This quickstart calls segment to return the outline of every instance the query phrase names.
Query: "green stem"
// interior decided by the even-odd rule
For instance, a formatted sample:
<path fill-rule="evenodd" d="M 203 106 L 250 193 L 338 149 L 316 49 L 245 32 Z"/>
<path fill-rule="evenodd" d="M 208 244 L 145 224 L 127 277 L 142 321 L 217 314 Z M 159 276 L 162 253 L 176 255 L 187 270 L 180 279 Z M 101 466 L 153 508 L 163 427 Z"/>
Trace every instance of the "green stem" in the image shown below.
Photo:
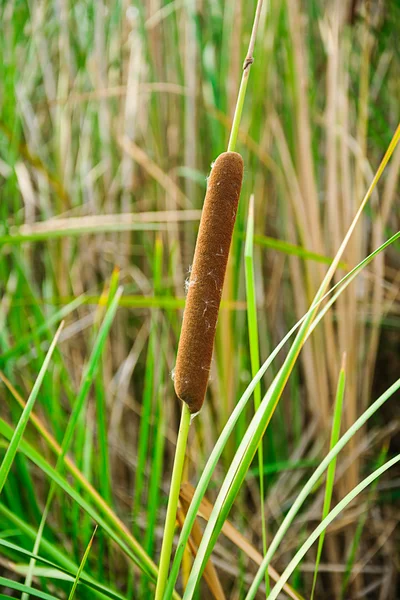
<path fill-rule="evenodd" d="M 244 103 L 248 81 L 249 73 L 249 68 L 246 68 L 243 72 L 240 86 L 236 105 L 235 112 L 230 135 L 228 146 L 228 152 L 232 152 L 235 150 L 241 118 Z"/>
<path fill-rule="evenodd" d="M 245 249 L 245 276 L 249 342 L 251 370 L 252 378 L 256 376 L 260 368 L 259 347 L 256 296 L 254 269 L 254 193 L 250 197 Z M 262 544 L 264 556 L 267 551 L 267 533 L 264 504 L 265 504 L 264 483 L 264 470 L 263 447 L 262 442 L 258 446 L 259 477 L 260 493 L 260 506 L 262 533 Z M 261 387 L 259 382 L 254 390 L 254 403 L 255 413 L 259 409 L 261 402 Z M 268 572 L 266 572 L 265 580 L 266 590 L 266 598 L 270 590 Z"/>
<path fill-rule="evenodd" d="M 155 600 L 162 600 L 164 593 L 169 570 L 170 561 L 179 496 L 182 475 L 184 463 L 186 446 L 191 419 L 191 415 L 187 404 L 183 403 L 181 417 L 174 462 L 168 503 L 166 517 L 159 567 L 159 571 L 155 595 Z"/>
<path fill-rule="evenodd" d="M 228 145 L 228 152 L 232 152 L 235 150 L 240 124 L 246 93 L 250 69 L 254 61 L 253 53 L 255 44 L 258 26 L 261 14 L 262 4 L 263 6 L 263 0 L 258 0 L 248 50 L 243 66 L 243 72 L 238 94 L 234 116 L 231 129 L 230 137 Z"/>

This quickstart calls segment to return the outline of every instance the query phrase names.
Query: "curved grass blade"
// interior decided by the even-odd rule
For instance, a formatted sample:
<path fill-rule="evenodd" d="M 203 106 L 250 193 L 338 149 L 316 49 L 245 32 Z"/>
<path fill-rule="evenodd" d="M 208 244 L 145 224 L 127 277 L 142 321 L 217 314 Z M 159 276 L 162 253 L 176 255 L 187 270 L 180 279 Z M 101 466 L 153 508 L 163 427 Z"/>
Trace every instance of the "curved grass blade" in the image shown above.
<path fill-rule="evenodd" d="M 320 263 L 330 265 L 333 261 L 333 257 L 327 256 L 312 252 L 301 246 L 295 245 L 280 239 L 270 237 L 257 234 L 254 237 L 254 243 L 263 247 L 275 250 L 290 256 L 297 256 L 304 260 L 311 260 Z M 346 263 L 340 262 L 338 266 L 343 269 L 347 268 Z"/>
<path fill-rule="evenodd" d="M 124 551 L 124 544 L 137 558 L 137 563 L 140 569 L 152 579 L 157 577 L 157 567 L 142 547 L 119 518 L 71 460 L 66 455 L 63 462 L 71 475 L 77 480 L 96 508 L 105 518 L 106 527 L 102 526 L 110 536 L 107 527 L 117 534 L 118 539 L 122 542 L 122 546 L 113 538 L 115 542 Z M 31 416 L 32 423 L 48 446 L 58 457 L 61 453 L 61 448 L 36 415 L 32 411 Z M 10 512 L 0 502 L 0 512 L 2 511 L 26 533 L 36 540 L 37 532 L 33 533 L 30 527 L 19 520 L 17 516 Z M 36 452 L 36 461 L 33 455 L 26 451 L 27 445 L 20 449 L 43 470 L 48 463 L 42 459 L 40 464 L 41 456 L 32 446 L 28 446 L 31 451 Z M 9 381 L 0 371 L 0 377 L 21 406 L 25 405 L 24 401 Z M 0 433 L 10 440 L 12 433 L 12 428 L 0 418 Z M 173 590 L 173 598 L 179 598 L 178 594 Z M 64 558 L 61 554 L 56 557 L 62 562 Z M 50 548 L 46 540 L 42 541 L 46 544 L 47 552 Z M 78 568 L 71 563 L 68 568 Z M 91 517 L 98 522 L 93 516 L 94 512 Z"/>
<path fill-rule="evenodd" d="M 113 541 L 120 547 L 122 551 L 151 577 L 155 579 L 156 573 L 150 569 L 146 569 L 139 559 L 113 530 L 95 509 L 77 492 L 75 488 L 68 483 L 41 455 L 40 453 L 33 449 L 31 445 L 23 440 L 20 445 L 20 450 L 69 496 L 99 525 L 105 530 Z M 7 438 L 10 438 L 13 430 L 7 423 L 0 419 L 0 434 Z"/>
<path fill-rule="evenodd" d="M 106 340 L 118 308 L 120 298 L 122 294 L 122 286 L 116 292 L 110 303 L 96 339 L 87 365 L 83 374 L 81 385 L 68 422 L 61 446 L 61 452 L 57 459 L 56 470 L 61 472 L 64 462 L 64 458 L 70 447 L 75 429 L 84 408 L 86 400 L 94 379 L 104 347 Z M 54 483 L 52 483 L 49 491 L 39 527 L 33 550 L 33 554 L 38 554 L 43 533 L 44 528 L 56 488 Z M 33 559 L 30 562 L 30 570 L 28 570 L 25 581 L 26 585 L 30 585 L 32 580 L 35 563 Z M 21 600 L 28 600 L 27 596 L 23 595 Z"/>
<path fill-rule="evenodd" d="M 47 540 L 43 538 L 42 544 L 46 551 L 50 555 L 58 558 L 65 565 L 64 567 L 39 555 L 35 555 L 29 551 L 11 542 L 0 539 L 0 545 L 4 548 L 23 555 L 29 558 L 33 558 L 38 562 L 46 566 L 54 572 L 58 572 L 64 576 L 66 580 L 73 582 L 78 567 L 68 559 L 66 559 L 65 555 L 60 551 L 51 545 Z M 96 596 L 103 598 L 109 598 L 112 600 L 127 600 L 126 597 L 97 582 L 87 574 L 83 573 L 80 578 L 80 583 L 92 589 Z M 11 514 L 0 502 L 0 508 L 1 512 Z M 21 527 L 20 530 L 26 533 L 29 526 Z M 34 530 L 29 537 L 35 538 Z M 28 567 L 27 566 L 23 573 L 25 574 Z M 14 514 L 11 518 L 16 518 Z M 67 564 L 69 568 L 66 568 Z"/>
<path fill-rule="evenodd" d="M 339 440 L 323 460 L 305 485 L 296 499 L 271 542 L 267 553 L 258 571 L 251 587 L 246 597 L 246 600 L 252 600 L 253 599 L 262 580 L 265 569 L 267 568 L 274 554 L 302 505 L 324 472 L 332 461 L 354 435 L 400 387 L 400 378 L 395 383 L 384 392 L 354 423 Z"/>
<path fill-rule="evenodd" d="M 97 529 L 97 524 L 89 541 L 78 570 L 71 590 L 69 595 L 68 600 L 73 600 L 76 590 L 79 581 L 86 563 L 89 553 L 90 552 Z"/>
<path fill-rule="evenodd" d="M 346 563 L 346 567 L 344 575 L 341 593 L 340 600 L 345 600 L 345 595 L 350 579 L 357 552 L 360 546 L 360 542 L 364 526 L 367 520 L 369 511 L 367 510 L 360 515 L 356 530 L 350 547 L 350 551 Z M 377 460 L 376 468 L 379 468 L 385 462 L 389 448 L 386 442 Z M 379 479 L 376 479 L 371 486 L 368 496 L 367 503 L 369 505 L 375 493 Z"/>
<path fill-rule="evenodd" d="M 63 477 L 29 444 L 23 440 L 20 445 L 20 450 L 69 496 L 99 525 L 123 552 L 132 561 L 151 579 L 155 581 L 157 577 L 157 567 L 134 538 L 124 534 L 125 532 L 109 524 L 94 507 L 86 501 L 78 491 Z M 4 421 L 0 418 L 0 434 L 9 440 L 12 435 L 12 428 Z M 172 596 L 177 600 L 181 597 L 175 591 Z"/>
<path fill-rule="evenodd" d="M 1 522 L 10 523 L 16 530 L 15 535 L 20 535 L 28 540 L 35 540 L 37 533 L 35 529 L 2 503 L 0 501 L 0 512 Z M 71 560 L 70 557 L 61 550 L 53 543 L 52 543 L 45 538 L 43 538 L 42 545 L 42 549 L 52 562 L 59 565 L 68 573 L 75 573 L 78 567 L 78 565 Z M 32 553 L 27 552 L 27 556 Z M 2 543 L 6 543 L 4 539 Z M 7 542 L 8 544 L 12 542 Z"/>
<path fill-rule="evenodd" d="M 365 489 L 384 473 L 400 461 L 400 454 L 398 454 L 371 474 L 361 482 L 352 490 L 331 510 L 327 516 L 307 539 L 291 561 L 281 576 L 280 579 L 271 592 L 268 600 L 276 600 L 278 597 L 284 585 L 298 565 L 300 561 L 318 538 L 327 528 L 330 523 Z"/>
<path fill-rule="evenodd" d="M 64 580 L 73 582 L 76 577 L 74 573 L 48 560 L 41 556 L 32 553 L 10 542 L 0 539 L 0 546 L 6 548 L 30 558 L 34 558 L 38 562 L 46 566 L 49 572 L 53 571 L 54 575 L 58 573 L 60 578 L 63 578 Z M 99 598 L 109 598 L 112 600 L 127 600 L 124 596 L 96 582 L 82 572 L 80 576 L 80 583 L 90 588 Z M 18 572 L 22 572 L 20 568 L 18 566 Z M 23 572 L 27 571 L 28 566 Z"/>
<path fill-rule="evenodd" d="M 34 597 L 39 598 L 43 600 L 59 600 L 55 596 L 42 592 L 33 588 L 4 577 L 0 577 L 0 586 L 8 588 L 25 593 L 27 593 Z"/>
<path fill-rule="evenodd" d="M 228 519 L 224 524 L 222 531 L 223 535 L 228 539 L 252 561 L 258 566 L 262 563 L 263 557 L 257 550 L 234 526 Z M 181 488 L 180 498 L 184 511 L 186 511 L 193 497 L 194 489 L 189 482 L 185 482 Z M 210 502 L 205 497 L 200 506 L 199 517 L 207 521 L 214 505 Z M 285 594 L 294 600 L 306 600 L 289 585 L 285 585 L 284 590 Z M 268 571 L 270 578 L 277 582 L 280 576 L 278 572 L 270 565 Z M 195 529 L 193 529 L 191 535 L 192 540 L 195 543 L 196 551 L 199 544 L 194 538 L 194 533 Z M 197 519 L 195 524 L 200 532 L 199 538 L 201 541 L 201 529 Z M 206 565 L 205 574 L 210 565 L 214 565 L 211 560 Z"/>
<path fill-rule="evenodd" d="M 50 331 L 52 326 L 58 323 L 79 307 L 85 303 L 85 294 L 76 298 L 56 312 L 45 322 L 37 327 L 32 335 L 25 336 L 21 339 L 12 347 L 0 356 L 0 365 L 4 365 L 6 361 L 16 356 L 21 356 L 21 351 L 40 335 L 45 332 Z"/>
<path fill-rule="evenodd" d="M 345 363 L 346 357 L 344 353 L 342 365 L 339 375 L 336 396 L 333 421 L 330 444 L 330 451 L 336 445 L 339 439 L 344 395 L 345 389 Z M 326 485 L 322 516 L 322 520 L 328 515 L 330 507 L 333 492 L 336 464 L 336 458 L 334 458 L 328 467 L 326 479 Z M 319 539 L 314 573 L 311 596 L 310 600 L 313 600 L 314 596 L 318 573 L 318 570 L 321 558 L 325 535 L 324 531 Z"/>
<path fill-rule="evenodd" d="M 49 364 L 63 326 L 63 321 L 59 327 L 54 337 L 34 385 L 25 407 L 15 428 L 7 450 L 0 467 L 0 495 L 5 483 L 20 444 L 32 410 Z"/>
<path fill-rule="evenodd" d="M 191 529 L 197 514 L 199 507 L 223 450 L 242 412 L 245 408 L 256 386 L 280 351 L 293 334 L 301 325 L 308 313 L 307 313 L 291 329 L 276 347 L 264 363 L 254 379 L 250 383 L 235 407 L 217 441 L 212 451 L 198 483 L 181 532 L 166 591 L 164 598 L 169 598 L 177 579 L 184 551 L 189 538 Z M 319 313 L 310 329 L 310 334 L 346 287 L 353 281 L 360 271 L 364 268 L 381 252 L 400 238 L 400 232 L 397 232 L 362 261 L 347 274 L 325 294 L 317 305 L 319 305 L 336 290 L 335 294 L 331 297 Z"/>

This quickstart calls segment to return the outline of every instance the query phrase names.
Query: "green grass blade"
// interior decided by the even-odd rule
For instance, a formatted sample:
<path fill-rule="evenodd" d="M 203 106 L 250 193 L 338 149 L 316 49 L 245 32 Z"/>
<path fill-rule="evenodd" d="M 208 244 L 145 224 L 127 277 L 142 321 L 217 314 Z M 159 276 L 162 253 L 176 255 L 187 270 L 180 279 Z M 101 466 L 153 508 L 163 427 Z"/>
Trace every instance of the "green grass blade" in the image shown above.
<path fill-rule="evenodd" d="M 106 340 L 117 310 L 122 293 L 122 287 L 120 287 L 112 300 L 106 313 L 97 337 L 88 363 L 83 376 L 81 384 L 72 413 L 68 422 L 62 445 L 62 450 L 61 461 L 67 452 L 72 441 L 73 434 L 84 404 L 93 382 L 94 377 L 98 367 L 99 361 L 103 351 Z"/>
<path fill-rule="evenodd" d="M 72 463 L 68 462 L 70 472 L 80 483 L 96 507 L 95 508 L 71 485 L 49 463 L 43 456 L 24 440 L 21 441 L 20 450 L 69 496 L 100 526 L 112 541 L 151 579 L 155 581 L 157 577 L 157 568 L 137 540 L 132 537 L 112 511 L 104 502 L 101 497 L 92 490 L 81 474 L 76 468 L 72 468 Z M 37 532 L 34 533 L 32 529 L 0 503 L 0 514 L 4 514 L 26 534 L 35 539 L 37 538 Z M 45 546 L 47 551 L 70 570 L 75 570 L 76 566 L 60 553 L 43 538 L 42 542 Z M 4 420 L 0 419 L 0 434 L 10 441 L 14 431 Z M 179 600 L 180 596 L 173 590 L 173 599 Z"/>
<path fill-rule="evenodd" d="M 55 596 L 42 592 L 33 588 L 6 578 L 4 577 L 0 577 L 0 585 L 6 588 L 10 588 L 14 590 L 29 594 L 34 597 L 39 598 L 43 600 L 59 600 Z"/>
<path fill-rule="evenodd" d="M 143 546 L 149 556 L 153 557 L 155 541 L 155 529 L 158 517 L 161 511 L 161 497 L 160 492 L 162 488 L 163 472 L 163 462 L 165 439 L 165 421 L 162 388 L 160 384 L 168 376 L 165 361 L 161 359 L 154 367 L 154 414 L 151 445 L 153 449 L 151 456 L 151 466 L 149 479 L 147 500 L 148 508 L 146 519 L 146 531 Z M 164 248 L 162 238 L 158 237 L 155 242 L 153 264 L 154 295 L 161 294 L 163 289 L 162 282 Z M 157 355 L 167 356 L 168 336 L 167 326 L 161 329 L 161 315 L 160 311 L 154 311 L 151 318 L 153 323 L 152 328 L 158 336 L 157 349 Z M 148 581 L 142 578 L 139 596 L 148 597 L 150 593 Z"/>
<path fill-rule="evenodd" d="M 29 420 L 29 417 L 34 405 L 53 353 L 63 326 L 63 323 L 61 323 L 54 337 L 34 385 L 25 407 L 16 426 L 10 443 L 0 467 L 0 495 L 5 483 L 23 436 L 24 432 Z"/>
<path fill-rule="evenodd" d="M 317 539 L 326 529 L 331 522 L 365 489 L 370 485 L 385 472 L 395 465 L 400 462 L 400 454 L 398 454 L 375 471 L 362 481 L 337 504 L 329 513 L 326 517 L 307 539 L 291 561 L 272 590 L 268 600 L 276 600 L 290 576 L 301 560 Z"/>
<path fill-rule="evenodd" d="M 99 476 L 100 484 L 99 491 L 110 506 L 112 502 L 111 478 L 109 460 L 108 436 L 107 431 L 106 398 L 104 386 L 102 369 L 100 367 L 99 372 L 94 384 L 95 388 L 97 425 L 98 439 L 99 455 L 98 459 L 99 465 Z"/>
<path fill-rule="evenodd" d="M 194 562 L 184 596 L 184 600 L 189 600 L 193 597 L 206 563 L 210 556 L 219 534 L 241 486 L 254 456 L 259 443 L 262 438 L 285 388 L 288 379 L 292 371 L 310 330 L 317 311 L 317 306 L 326 292 L 328 286 L 333 277 L 339 262 L 361 215 L 382 173 L 400 138 L 400 125 L 399 125 L 385 155 L 380 164 L 371 184 L 364 197 L 336 255 L 317 292 L 310 308 L 301 326 L 281 368 L 267 392 L 258 411 L 252 420 L 230 466 L 219 493 L 208 522 Z"/>
<path fill-rule="evenodd" d="M 263 469 L 264 475 L 279 473 L 287 471 L 294 471 L 300 469 L 306 469 L 311 468 L 318 465 L 318 461 L 315 459 L 303 459 L 296 461 L 284 461 L 276 462 L 273 464 L 266 464 Z M 258 473 L 258 468 L 251 468 L 248 473 L 247 478 L 255 477 Z"/>
<path fill-rule="evenodd" d="M 163 456 L 165 441 L 165 425 L 164 416 L 162 410 L 162 400 L 158 399 L 159 408 L 156 415 L 158 418 L 158 425 L 155 436 L 154 445 L 154 456 L 153 460 L 149 491 L 149 508 L 144 548 L 151 557 L 153 551 L 154 543 L 154 533 L 160 506 L 160 483 L 162 480 Z"/>
<path fill-rule="evenodd" d="M 263 247 L 269 248 L 290 256 L 297 256 L 305 260 L 311 260 L 318 263 L 330 265 L 333 261 L 333 258 L 331 257 L 312 252 L 300 246 L 275 238 L 274 238 L 257 234 L 254 237 L 254 243 Z M 339 267 L 343 269 L 348 268 L 345 262 L 339 262 Z"/>
<path fill-rule="evenodd" d="M 341 594 L 341 598 L 344 600 L 347 587 L 349 583 L 352 570 L 360 544 L 363 529 L 365 525 L 368 515 L 367 509 L 360 517 L 358 522 L 352 543 L 351 542 L 348 558 L 346 562 L 346 567 L 343 579 Z M 385 462 L 388 451 L 388 447 L 385 445 L 378 458 L 376 467 L 379 468 Z M 379 481 L 378 477 L 372 484 L 368 497 L 367 503 L 370 502 L 374 494 Z"/>
<path fill-rule="evenodd" d="M 106 225 L 98 225 L 59 229 L 59 228 L 29 233 L 20 233 L 18 229 L 11 234 L 0 235 L 0 247 L 6 245 L 18 245 L 29 242 L 44 242 L 62 238 L 69 238 L 92 234 L 121 232 L 130 231 L 160 231 L 166 229 L 166 225 L 162 223 L 131 223 L 129 224 L 121 223 Z"/>
<path fill-rule="evenodd" d="M 33 541 L 36 539 L 37 531 L 2 503 L 0 501 L 0 516 L 3 522 L 13 525 L 17 530 L 17 534 L 29 541 Z M 42 550 L 51 561 L 55 564 L 61 565 L 63 569 L 70 573 L 75 573 L 78 567 L 78 565 L 72 561 L 67 553 L 65 553 L 54 544 L 49 541 L 45 538 L 42 539 Z M 28 556 L 33 553 L 26 551 Z"/>
<path fill-rule="evenodd" d="M 245 271 L 247 312 L 251 367 L 251 374 L 253 379 L 256 376 L 260 368 L 259 345 L 257 315 L 256 292 L 254 270 L 254 255 L 253 251 L 254 243 L 254 195 L 250 196 L 249 209 L 245 247 Z M 261 441 L 257 451 L 258 455 L 259 473 L 260 497 L 260 507 L 262 530 L 262 539 L 263 553 L 265 554 L 267 550 L 267 533 L 264 507 L 265 503 L 264 484 L 264 472 L 263 445 Z M 261 404 L 261 387 L 259 382 L 254 389 L 254 406 L 256 412 Z M 269 578 L 267 572 L 266 577 L 266 596 L 269 592 Z"/>
<path fill-rule="evenodd" d="M 99 468 L 100 492 L 109 505 L 112 505 L 111 474 L 109 460 L 109 452 L 107 422 L 107 414 L 106 397 L 103 376 L 103 370 L 101 360 L 99 360 L 99 364 L 97 376 L 94 381 L 95 390 L 96 406 L 97 434 L 99 453 Z M 106 305 L 108 309 L 118 289 L 120 272 L 118 268 L 114 268 L 110 281 L 108 292 L 105 299 Z"/>
<path fill-rule="evenodd" d="M 21 355 L 21 351 L 32 343 L 33 340 L 43 333 L 50 331 L 52 326 L 58 323 L 65 318 L 85 302 L 85 296 L 79 296 L 56 312 L 44 323 L 36 328 L 34 333 L 32 335 L 28 335 L 19 340 L 18 343 L 5 352 L 0 357 L 0 364 L 3 365 L 10 359 Z"/>
<path fill-rule="evenodd" d="M 343 360 L 342 367 L 339 374 L 336 396 L 332 429 L 330 443 L 330 451 L 336 445 L 339 439 L 345 388 L 345 354 Z M 325 492 L 322 515 L 323 520 L 329 513 L 333 491 L 336 465 L 336 457 L 330 463 L 327 471 Z M 325 530 L 319 539 L 311 595 L 311 600 L 314 598 L 319 566 L 321 558 L 325 535 Z"/>
<path fill-rule="evenodd" d="M 300 326 L 308 314 L 298 321 L 275 348 L 262 366 L 257 375 L 250 383 L 232 412 L 212 451 L 200 478 L 182 529 L 166 590 L 168 590 L 164 598 L 169 597 L 177 579 L 184 550 L 188 541 L 193 524 L 210 480 L 225 446 L 240 416 L 252 395 L 257 384 L 261 379 L 278 354 L 293 334 Z M 398 232 L 381 245 L 355 267 L 326 293 L 319 303 L 326 299 L 336 290 L 332 296 L 317 316 L 310 332 L 315 328 L 343 290 L 353 281 L 360 271 L 372 261 L 374 257 L 400 238 L 400 232 Z"/>
<path fill-rule="evenodd" d="M 78 584 L 90 552 L 97 529 L 97 524 L 87 546 L 81 562 L 78 569 L 74 582 L 69 595 L 68 600 L 73 600 Z"/>
<path fill-rule="evenodd" d="M 115 294 L 104 317 L 104 319 L 93 347 L 92 352 L 85 370 L 83 376 L 81 384 L 71 415 L 68 421 L 61 448 L 61 452 L 57 460 L 56 470 L 61 471 L 65 457 L 70 447 L 75 429 L 83 410 L 86 400 L 94 379 L 108 334 L 118 308 L 119 300 L 122 294 L 122 288 L 119 288 Z M 37 554 L 39 550 L 44 528 L 55 491 L 55 485 L 52 483 L 50 487 L 38 532 L 32 553 Z M 26 585 L 30 585 L 33 575 L 33 570 L 35 566 L 34 560 L 30 560 L 30 566 L 25 581 Z M 21 600 L 28 600 L 28 597 L 23 596 Z"/>
<path fill-rule="evenodd" d="M 133 512 L 134 534 L 137 536 L 140 531 L 136 521 L 142 504 L 142 494 L 144 486 L 144 481 L 148 456 L 148 442 L 150 434 L 150 425 L 151 417 L 154 380 L 155 354 L 157 330 L 154 327 L 154 321 L 152 321 L 153 326 L 150 332 L 147 351 L 144 388 L 142 404 L 142 410 L 139 429 L 137 468 L 135 474 L 135 484 L 134 489 Z"/>
<path fill-rule="evenodd" d="M 250 354 L 252 377 L 254 377 L 260 368 L 259 346 L 257 316 L 256 295 L 253 258 L 254 222 L 254 197 L 253 194 L 250 198 L 246 240 L 245 245 L 245 265 L 247 312 L 249 335 Z M 254 389 L 254 397 L 255 409 L 257 410 L 261 401 L 261 390 L 259 382 Z"/>
<path fill-rule="evenodd" d="M 155 419 L 153 402 L 156 392 L 155 375 L 157 362 L 155 358 L 159 351 L 158 310 L 151 310 L 150 325 L 145 363 L 143 392 L 141 402 L 141 413 L 139 426 L 137 450 L 137 463 L 135 471 L 134 488 L 132 511 L 133 533 L 135 537 L 142 536 L 138 522 L 138 515 L 145 505 L 148 509 L 147 514 L 141 513 L 147 524 L 145 538 L 150 534 L 149 525 L 149 512 L 153 510 L 158 511 L 158 503 L 153 507 L 149 495 L 152 479 L 155 475 L 150 449 L 152 445 L 152 433 L 158 427 Z M 151 255 L 153 279 L 153 296 L 157 296 L 161 288 L 163 256 L 163 246 L 161 236 L 156 236 Z M 138 594 L 149 595 L 149 581 L 143 574 L 139 583 L 134 580 L 135 574 L 132 570 L 129 576 L 128 585 L 128 592 L 131 596 L 134 588 Z M 149 553 L 145 540 L 144 549 Z"/>
<path fill-rule="evenodd" d="M 77 569 L 72 572 L 39 555 L 35 555 L 21 547 L 5 540 L 0 539 L 0 545 L 5 549 L 9 549 L 29 558 L 34 558 L 38 562 L 44 564 L 49 569 L 53 571 L 55 576 L 56 572 L 65 578 L 65 580 L 73 582 L 76 577 Z M 80 583 L 90 588 L 95 593 L 97 597 L 105 598 L 109 598 L 113 600 L 126 600 L 126 598 L 120 594 L 94 581 L 82 572 L 80 573 Z M 18 572 L 25 573 L 22 569 L 18 568 Z M 26 571 L 28 567 L 24 570 Z"/>
<path fill-rule="evenodd" d="M 323 460 L 298 495 L 270 544 L 268 551 L 261 564 L 251 587 L 245 600 L 251 600 L 253 599 L 262 580 L 265 571 L 268 567 L 275 552 L 282 541 L 290 525 L 298 513 L 302 505 L 332 461 L 355 434 L 400 387 L 400 378 L 390 387 L 364 412 L 346 432 Z"/>
<path fill-rule="evenodd" d="M 69 495 L 71 495 L 71 488 L 75 494 L 73 498 L 87 513 L 94 520 L 100 524 L 109 537 L 115 541 L 125 553 L 128 548 L 128 555 L 150 579 L 156 579 L 157 573 L 157 567 L 113 511 L 85 478 L 70 459 L 66 456 L 65 463 L 68 471 L 85 491 L 92 504 L 84 503 L 82 498 L 62 477 L 57 480 L 57 472 L 32 446 L 28 445 L 23 440 L 20 450 L 52 479 Z M 3 514 L 7 520 L 14 524 L 26 535 L 32 539 L 36 539 L 37 533 L 0 502 L 0 515 Z M 61 449 L 53 438 L 36 416 L 32 414 L 32 421 L 41 437 L 56 456 L 61 455 Z M 70 570 L 75 570 L 77 566 L 58 553 L 56 549 L 43 539 L 46 550 L 53 558 Z M 13 432 L 9 425 L 0 419 L 0 432 L 6 439 L 10 440 Z M 18 398 L 19 403 L 23 406 L 23 400 L 3 375 L 3 380 L 12 393 Z M 105 520 L 100 521 L 95 515 L 103 515 Z M 180 598 L 174 590 L 173 597 Z"/>
<path fill-rule="evenodd" d="M 132 540 L 123 537 L 120 532 L 112 527 L 88 501 L 84 499 L 82 495 L 59 474 L 57 470 L 53 467 L 29 444 L 23 440 L 20 445 L 20 450 L 35 464 L 61 489 L 75 502 L 96 522 L 133 562 L 155 581 L 157 574 L 157 569 L 155 565 L 147 556 L 137 541 L 133 545 Z M 0 418 L 0 434 L 9 439 L 12 437 L 12 428 Z"/>

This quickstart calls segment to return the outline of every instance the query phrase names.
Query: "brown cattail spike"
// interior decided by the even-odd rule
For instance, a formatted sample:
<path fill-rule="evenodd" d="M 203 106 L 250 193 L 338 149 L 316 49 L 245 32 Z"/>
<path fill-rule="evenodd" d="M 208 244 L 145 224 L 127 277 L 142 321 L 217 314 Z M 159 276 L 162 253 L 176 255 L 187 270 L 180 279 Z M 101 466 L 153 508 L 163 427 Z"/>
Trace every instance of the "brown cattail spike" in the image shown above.
<path fill-rule="evenodd" d="M 224 280 L 243 176 L 243 160 L 240 154 L 233 152 L 225 152 L 218 157 L 213 166 L 209 177 L 189 283 L 174 377 L 175 391 L 179 398 L 187 404 L 192 415 L 202 408 L 208 382 L 216 327 Z"/>

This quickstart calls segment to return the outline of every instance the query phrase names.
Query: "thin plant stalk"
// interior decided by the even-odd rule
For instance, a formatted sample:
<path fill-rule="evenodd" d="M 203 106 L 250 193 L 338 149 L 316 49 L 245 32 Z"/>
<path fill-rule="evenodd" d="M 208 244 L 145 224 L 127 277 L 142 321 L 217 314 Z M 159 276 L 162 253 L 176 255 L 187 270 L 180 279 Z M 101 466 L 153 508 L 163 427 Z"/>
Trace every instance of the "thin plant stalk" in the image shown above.
<path fill-rule="evenodd" d="M 187 404 L 183 403 L 174 462 L 166 516 L 165 526 L 160 559 L 158 576 L 155 596 L 155 600 L 162 600 L 168 575 L 170 559 L 172 548 L 179 494 L 184 463 L 186 447 L 191 420 L 191 414 Z"/>
<path fill-rule="evenodd" d="M 186 446 L 191 419 L 191 415 L 188 407 L 184 402 L 183 404 L 172 476 L 165 525 L 164 534 L 161 551 L 158 577 L 155 596 L 155 600 L 162 600 L 164 593 L 168 576 L 176 517 Z M 235 148 L 245 99 L 250 68 L 254 61 L 253 54 L 259 21 L 263 4 L 263 0 L 258 0 L 247 54 L 243 66 L 243 72 L 234 115 L 228 147 L 228 152 L 233 152 Z"/>
<path fill-rule="evenodd" d="M 69 600 L 73 600 L 81 576 L 91 549 L 92 547 L 98 526 L 96 525 L 90 540 L 87 546 L 75 577 L 68 599 Z"/>
<path fill-rule="evenodd" d="M 254 195 L 252 194 L 250 198 L 245 250 L 245 268 L 247 311 L 248 321 L 251 367 L 252 376 L 254 379 L 260 368 L 256 297 L 253 254 L 254 240 Z M 260 508 L 261 520 L 263 553 L 266 554 L 267 550 L 267 532 L 264 505 L 265 501 L 263 465 L 264 467 L 263 448 L 262 442 L 258 448 L 259 477 L 260 495 Z M 261 403 L 261 387 L 259 382 L 254 390 L 254 407 L 256 413 Z M 266 597 L 269 593 L 269 577 L 266 571 L 265 581 L 266 591 Z"/>
<path fill-rule="evenodd" d="M 343 356 L 341 369 L 339 374 L 333 420 L 330 444 L 330 451 L 336 445 L 339 439 L 342 415 L 343 411 L 343 401 L 345 392 L 346 374 L 346 352 Z M 334 485 L 336 465 L 337 458 L 334 458 L 327 469 L 325 496 L 323 505 L 322 520 L 328 515 L 330 508 Z M 319 538 L 311 595 L 310 600 L 314 600 L 319 567 L 320 563 L 325 536 L 325 530 Z"/>
<path fill-rule="evenodd" d="M 263 4 L 263 0 L 258 0 L 252 31 L 247 54 L 243 66 L 243 72 L 238 94 L 232 126 L 227 150 L 230 152 L 235 150 L 241 119 L 246 93 L 250 70 L 251 66 L 254 61 L 253 55 L 257 32 Z"/>

